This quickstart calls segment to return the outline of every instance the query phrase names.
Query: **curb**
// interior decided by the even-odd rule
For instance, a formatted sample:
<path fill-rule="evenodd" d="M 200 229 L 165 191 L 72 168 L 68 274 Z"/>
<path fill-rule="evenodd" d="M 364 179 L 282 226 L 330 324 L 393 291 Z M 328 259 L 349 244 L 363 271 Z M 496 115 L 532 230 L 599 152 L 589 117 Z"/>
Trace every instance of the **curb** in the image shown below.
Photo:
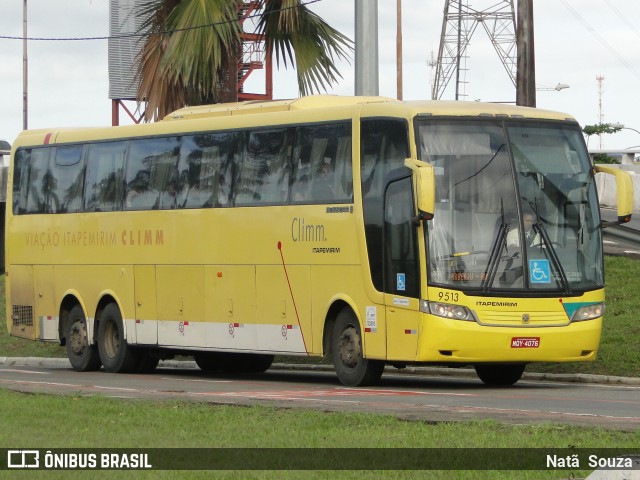
<path fill-rule="evenodd" d="M 589 374 L 561 374 L 526 372 L 522 375 L 522 380 L 591 384 L 618 385 L 640 385 L 640 378 Z M 384 372 L 390 374 L 434 376 L 460 378 L 477 378 L 475 370 L 470 368 L 418 367 L 413 366 L 400 369 L 387 365 Z M 35 366 L 67 368 L 71 368 L 68 358 L 22 357 L 0 357 L 0 365 L 9 366 Z M 292 364 L 276 363 L 271 366 L 271 370 L 311 371 L 334 372 L 333 365 L 309 364 Z M 199 369 L 194 361 L 168 360 L 161 360 L 158 367 L 182 369 Z"/>

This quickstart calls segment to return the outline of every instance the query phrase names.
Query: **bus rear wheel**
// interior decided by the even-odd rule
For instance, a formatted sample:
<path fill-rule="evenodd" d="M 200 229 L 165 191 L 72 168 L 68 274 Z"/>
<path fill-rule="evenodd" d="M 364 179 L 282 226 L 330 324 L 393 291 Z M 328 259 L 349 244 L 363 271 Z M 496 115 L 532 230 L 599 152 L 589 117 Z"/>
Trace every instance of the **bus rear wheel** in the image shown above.
<path fill-rule="evenodd" d="M 367 359 L 363 356 L 361 331 L 359 323 L 354 313 L 350 309 L 346 308 L 339 312 L 332 330 L 331 347 L 335 371 L 341 383 L 347 386 L 362 386 L 376 384 L 381 377 L 384 367 L 384 361 Z"/>
<path fill-rule="evenodd" d="M 101 362 L 97 346 L 88 342 L 87 323 L 82 307 L 79 305 L 75 305 L 68 314 L 65 343 L 68 357 L 73 369 L 81 372 L 98 370 L 101 366 Z"/>
<path fill-rule="evenodd" d="M 194 354 L 194 358 L 195 362 L 200 369 L 206 372 L 217 372 L 221 371 L 221 365 L 220 358 L 218 352 L 198 352 Z"/>
<path fill-rule="evenodd" d="M 485 385 L 492 386 L 509 386 L 514 384 L 520 380 L 525 368 L 525 364 L 480 364 L 475 366 L 476 373 Z"/>
<path fill-rule="evenodd" d="M 117 305 L 113 303 L 109 303 L 104 309 L 100 317 L 98 332 L 98 344 L 101 361 L 106 371 L 112 373 L 122 373 L 131 372 L 135 370 L 138 364 L 138 356 L 128 345 L 125 338 L 122 316 Z"/>
<path fill-rule="evenodd" d="M 268 370 L 271 366 L 274 359 L 274 355 L 266 354 L 253 354 L 249 363 L 249 371 L 252 373 L 263 373 Z"/>

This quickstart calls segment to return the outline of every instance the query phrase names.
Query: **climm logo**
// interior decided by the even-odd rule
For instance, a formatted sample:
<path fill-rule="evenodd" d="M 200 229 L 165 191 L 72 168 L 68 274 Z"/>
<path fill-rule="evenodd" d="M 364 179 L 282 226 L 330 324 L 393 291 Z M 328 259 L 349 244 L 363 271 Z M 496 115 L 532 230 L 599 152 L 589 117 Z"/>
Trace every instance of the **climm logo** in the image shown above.
<path fill-rule="evenodd" d="M 124 230 L 121 234 L 121 239 L 122 245 L 129 246 L 141 246 L 164 245 L 164 231 L 160 229 L 158 230 Z"/>
<path fill-rule="evenodd" d="M 293 242 L 326 242 L 327 240 L 325 233 L 325 226 L 322 224 L 312 224 L 306 223 L 304 218 L 299 218 L 297 217 L 292 219 L 291 228 L 291 237 Z"/>

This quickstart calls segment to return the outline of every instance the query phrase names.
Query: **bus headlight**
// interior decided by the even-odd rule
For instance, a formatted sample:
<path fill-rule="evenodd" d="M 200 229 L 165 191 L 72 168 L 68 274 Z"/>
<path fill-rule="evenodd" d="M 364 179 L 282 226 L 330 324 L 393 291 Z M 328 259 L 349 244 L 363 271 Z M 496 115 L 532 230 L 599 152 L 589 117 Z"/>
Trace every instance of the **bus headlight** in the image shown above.
<path fill-rule="evenodd" d="M 604 302 L 595 304 L 584 306 L 577 309 L 572 316 L 571 321 L 574 322 L 589 320 L 601 317 L 604 313 L 605 307 Z"/>
<path fill-rule="evenodd" d="M 433 315 L 445 318 L 457 320 L 472 321 L 476 320 L 472 312 L 467 308 L 463 306 L 443 303 L 439 302 L 431 302 L 423 300 L 420 302 L 421 310 L 425 313 L 430 313 Z"/>

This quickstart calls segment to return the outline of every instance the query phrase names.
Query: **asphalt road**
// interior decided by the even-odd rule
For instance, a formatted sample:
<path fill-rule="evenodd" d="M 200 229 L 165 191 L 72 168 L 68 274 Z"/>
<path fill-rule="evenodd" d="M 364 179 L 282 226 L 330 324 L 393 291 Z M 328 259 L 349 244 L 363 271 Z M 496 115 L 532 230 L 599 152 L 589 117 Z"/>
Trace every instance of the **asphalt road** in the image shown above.
<path fill-rule="evenodd" d="M 604 253 L 610 255 L 617 255 L 626 256 L 634 258 L 640 258 L 640 244 L 637 243 L 637 234 L 640 230 L 640 212 L 634 213 L 630 222 L 622 225 L 623 228 L 636 230 L 635 235 L 622 235 L 617 231 L 615 227 L 608 227 L 603 230 L 603 243 Z M 601 208 L 601 216 L 603 221 L 609 222 L 613 222 L 617 220 L 616 210 L 605 208 Z"/>
<path fill-rule="evenodd" d="M 614 384 L 532 380 L 522 380 L 511 388 L 489 388 L 463 371 L 456 372 L 455 376 L 442 376 L 437 373 L 405 374 L 385 373 L 379 386 L 366 388 L 349 388 L 341 385 L 333 372 L 320 370 L 288 370 L 273 368 L 264 374 L 252 376 L 208 374 L 190 366 L 192 362 L 176 363 L 171 366 L 159 368 L 154 374 L 110 374 L 103 371 L 83 373 L 75 372 L 61 360 L 43 365 L 19 365 L 11 360 L 0 362 L 0 387 L 20 391 L 72 395 L 101 395 L 110 397 L 161 400 L 174 399 L 230 405 L 266 405 L 293 408 L 389 414 L 400 417 L 436 422 L 489 418 L 508 423 L 534 423 L 549 422 L 583 425 L 594 425 L 627 430 L 640 430 L 640 382 L 636 379 L 612 379 L 623 383 Z M 582 377 L 583 381 L 599 378 Z"/>

